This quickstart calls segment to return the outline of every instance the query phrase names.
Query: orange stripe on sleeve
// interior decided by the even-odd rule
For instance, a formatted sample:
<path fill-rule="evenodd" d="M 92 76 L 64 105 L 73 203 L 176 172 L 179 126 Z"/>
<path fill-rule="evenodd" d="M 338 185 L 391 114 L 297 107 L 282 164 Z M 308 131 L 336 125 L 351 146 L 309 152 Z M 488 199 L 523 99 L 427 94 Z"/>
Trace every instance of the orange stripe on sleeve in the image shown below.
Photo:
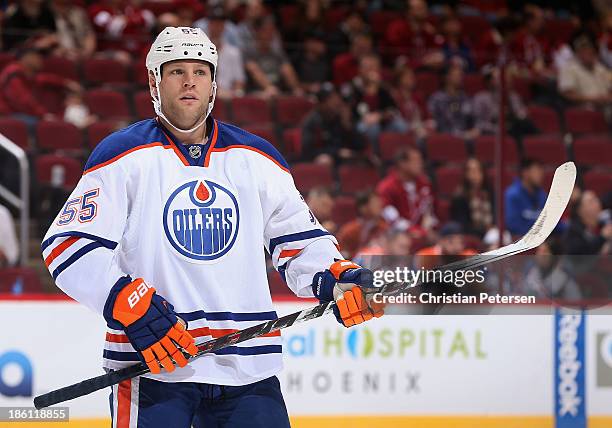
<path fill-rule="evenodd" d="M 279 258 L 291 257 L 295 256 L 300 253 L 303 249 L 291 249 L 287 250 L 282 250 L 279 255 Z"/>
<path fill-rule="evenodd" d="M 47 267 L 68 248 L 81 238 L 74 236 L 65 240 L 51 251 L 51 253 L 45 258 L 44 262 Z"/>

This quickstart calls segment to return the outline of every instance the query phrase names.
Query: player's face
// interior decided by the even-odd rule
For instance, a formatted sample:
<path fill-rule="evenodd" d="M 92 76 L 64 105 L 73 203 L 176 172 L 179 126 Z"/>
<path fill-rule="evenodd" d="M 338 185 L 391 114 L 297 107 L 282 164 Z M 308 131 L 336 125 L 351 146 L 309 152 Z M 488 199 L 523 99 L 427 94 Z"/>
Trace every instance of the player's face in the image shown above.
<path fill-rule="evenodd" d="M 174 125 L 183 129 L 190 129 L 199 122 L 205 114 L 212 96 L 212 80 L 211 67 L 205 61 L 191 60 L 180 60 L 164 64 L 159 90 L 161 95 L 163 112 Z"/>

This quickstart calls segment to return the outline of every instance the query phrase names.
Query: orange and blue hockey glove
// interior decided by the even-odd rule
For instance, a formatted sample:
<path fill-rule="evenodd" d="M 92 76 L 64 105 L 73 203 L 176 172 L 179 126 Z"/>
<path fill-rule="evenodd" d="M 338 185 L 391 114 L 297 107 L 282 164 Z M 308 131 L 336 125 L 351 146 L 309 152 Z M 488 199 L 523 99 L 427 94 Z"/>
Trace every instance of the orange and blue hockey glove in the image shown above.
<path fill-rule="evenodd" d="M 335 262 L 327 270 L 315 274 L 312 286 L 313 292 L 320 302 L 326 302 L 335 301 L 334 313 L 338 321 L 346 327 L 350 327 L 384 314 L 383 306 L 367 300 L 362 290 L 373 289 L 373 275 L 371 271 L 347 260 L 340 260 Z"/>
<path fill-rule="evenodd" d="M 132 281 L 131 277 L 126 276 L 119 279 L 111 290 L 104 307 L 104 316 L 110 328 L 124 330 L 131 344 L 137 351 L 140 357 L 147 365 L 152 373 L 157 374 L 161 372 L 160 363 L 169 373 L 175 370 L 175 362 L 180 367 L 184 367 L 188 362 L 180 349 L 185 349 L 190 355 L 195 355 L 198 351 L 194 338 L 187 332 L 185 323 L 178 318 L 172 305 L 156 293 L 154 288 L 148 284 L 141 278 Z"/>

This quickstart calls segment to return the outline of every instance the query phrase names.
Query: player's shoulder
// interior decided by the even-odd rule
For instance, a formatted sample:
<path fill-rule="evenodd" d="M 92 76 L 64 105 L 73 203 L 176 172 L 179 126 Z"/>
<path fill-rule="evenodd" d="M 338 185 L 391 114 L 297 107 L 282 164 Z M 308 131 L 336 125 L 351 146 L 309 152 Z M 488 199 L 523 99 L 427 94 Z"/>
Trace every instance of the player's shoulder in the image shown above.
<path fill-rule="evenodd" d="M 284 170 L 289 170 L 289 165 L 277 148 L 265 139 L 243 129 L 237 126 L 217 121 L 218 129 L 218 137 L 215 146 L 215 151 L 226 151 L 232 149 L 243 149 L 255 152 L 267 158 L 275 163 Z"/>
<path fill-rule="evenodd" d="M 158 144 L 162 144 L 161 133 L 156 121 L 153 119 L 147 119 L 136 123 L 112 133 L 103 139 L 93 150 L 85 166 L 85 172 L 89 171 L 106 164 L 134 150 L 141 148 L 146 148 Z"/>

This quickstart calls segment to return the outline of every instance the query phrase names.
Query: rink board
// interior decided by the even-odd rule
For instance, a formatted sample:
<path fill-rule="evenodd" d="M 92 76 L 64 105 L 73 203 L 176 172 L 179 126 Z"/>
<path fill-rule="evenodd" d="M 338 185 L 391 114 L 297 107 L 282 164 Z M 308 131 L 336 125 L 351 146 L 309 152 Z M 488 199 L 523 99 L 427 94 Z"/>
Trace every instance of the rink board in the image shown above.
<path fill-rule="evenodd" d="M 354 329 L 344 329 L 330 316 L 295 326 L 283 332 L 285 368 L 279 376 L 294 427 L 366 427 L 441 426 L 554 427 L 554 317 L 541 315 L 515 315 L 511 316 L 387 316 Z M 11 331 L 0 339 L 0 359 L 9 352 L 22 354 L 27 361 L 24 368 L 12 363 L 0 368 L 0 382 L 25 396 L 9 397 L 0 393 L 0 406 L 31 406 L 32 396 L 102 373 L 100 366 L 104 324 L 100 317 L 81 306 L 69 301 L 0 301 L 0 323 Z M 586 413 L 589 418 L 589 427 L 612 426 L 612 366 L 609 346 L 612 329 L 612 316 L 587 316 L 585 333 L 585 359 Z M 52 426 L 79 426 L 76 420 L 83 419 L 81 426 L 108 426 L 108 391 L 101 391 L 68 403 L 73 424 L 46 424 Z M 306 306 L 291 302 L 277 302 L 278 315 L 289 313 Z M 44 426 L 29 422 L 27 426 Z M 5 424 L 14 427 L 27 424 Z"/>

